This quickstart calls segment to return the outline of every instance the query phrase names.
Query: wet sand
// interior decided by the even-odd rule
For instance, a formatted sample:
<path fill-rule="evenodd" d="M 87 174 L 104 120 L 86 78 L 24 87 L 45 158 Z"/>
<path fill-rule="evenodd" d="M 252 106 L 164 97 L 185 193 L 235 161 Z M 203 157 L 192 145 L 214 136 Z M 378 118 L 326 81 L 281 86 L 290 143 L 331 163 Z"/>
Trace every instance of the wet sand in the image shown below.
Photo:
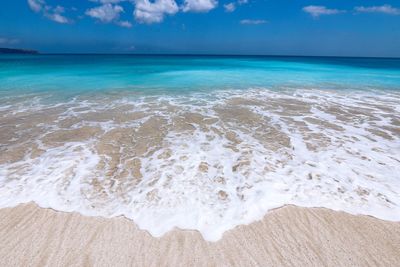
<path fill-rule="evenodd" d="M 40 208 L 33 204 L 26 204 L 11 208 L 0 209 L 0 266 L 398 266 L 400 259 L 400 223 L 380 220 L 372 217 L 351 215 L 346 213 L 317 208 L 304 208 L 288 206 L 269 212 L 262 221 L 238 227 L 225 233 L 222 239 L 214 243 L 206 242 L 198 232 L 177 230 L 168 233 L 161 238 L 155 238 L 146 232 L 141 230 L 131 221 L 122 217 L 110 219 L 95 217 L 86 217 L 76 213 L 68 213 Z"/>

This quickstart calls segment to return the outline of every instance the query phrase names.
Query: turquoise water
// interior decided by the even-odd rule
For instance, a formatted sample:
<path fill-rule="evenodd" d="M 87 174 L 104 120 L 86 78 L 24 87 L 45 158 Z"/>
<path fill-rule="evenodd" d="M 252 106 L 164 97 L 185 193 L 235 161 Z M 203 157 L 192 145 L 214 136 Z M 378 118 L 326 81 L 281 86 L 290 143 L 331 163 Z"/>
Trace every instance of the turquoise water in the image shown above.
<path fill-rule="evenodd" d="M 145 56 L 123 55 L 1 55 L 0 60 L 0 91 L 2 95 L 41 92 L 56 92 L 58 96 L 71 96 L 89 92 L 123 90 L 135 91 L 143 93 L 178 93 L 227 89 L 244 89 L 256 87 L 265 87 L 271 89 L 282 87 L 305 88 L 315 87 L 329 89 L 400 89 L 400 59 L 350 58 L 290 57 L 240 57 L 196 56 Z"/>
<path fill-rule="evenodd" d="M 269 210 L 290 204 L 306 207 L 322 207 L 357 214 L 371 215 L 385 220 L 400 221 L 400 59 L 280 57 L 153 56 L 104 55 L 1 55 L 0 60 L 0 208 L 31 202 L 57 210 L 106 217 L 125 216 L 155 236 L 160 236 L 175 228 L 198 230 L 208 241 L 216 241 L 229 229 L 261 219 Z"/>

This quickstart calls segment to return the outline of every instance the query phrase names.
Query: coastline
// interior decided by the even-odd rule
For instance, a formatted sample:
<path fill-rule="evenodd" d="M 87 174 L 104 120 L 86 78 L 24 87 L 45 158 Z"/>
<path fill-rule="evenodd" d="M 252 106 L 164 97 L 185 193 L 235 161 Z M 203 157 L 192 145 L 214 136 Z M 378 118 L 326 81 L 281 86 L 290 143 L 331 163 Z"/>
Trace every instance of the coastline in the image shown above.
<path fill-rule="evenodd" d="M 0 107 L 0 207 L 14 207 L 0 209 L 0 266 L 344 266 L 397 266 L 400 261 L 400 162 L 394 155 L 400 154 L 400 61 L 381 60 L 319 59 L 224 58 L 160 57 L 126 57 L 60 55 L 52 57 L 37 55 L 33 61 L 26 57 L 8 57 L 0 65 L 6 71 L 0 73 L 1 90 Z"/>
<path fill-rule="evenodd" d="M 228 266 L 302 266 L 351 266 L 395 266 L 400 260 L 398 249 L 400 245 L 400 222 L 388 222 L 368 216 L 357 216 L 321 208 L 303 208 L 295 206 L 287 206 L 271 211 L 260 221 L 238 227 L 225 233 L 222 239 L 216 242 L 206 242 L 198 231 L 174 230 L 159 238 L 153 237 L 145 231 L 138 229 L 134 222 L 122 217 L 109 219 L 98 217 L 88 217 L 75 213 L 68 213 L 40 208 L 34 204 L 30 203 L 11 208 L 0 209 L 0 266 L 113 266 Z"/>

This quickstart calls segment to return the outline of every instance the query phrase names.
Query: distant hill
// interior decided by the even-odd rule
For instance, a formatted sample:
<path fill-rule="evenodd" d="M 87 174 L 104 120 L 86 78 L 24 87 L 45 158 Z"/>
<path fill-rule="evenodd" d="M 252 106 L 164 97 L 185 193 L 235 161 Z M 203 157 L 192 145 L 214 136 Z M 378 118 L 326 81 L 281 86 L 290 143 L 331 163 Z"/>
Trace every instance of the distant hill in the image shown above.
<path fill-rule="evenodd" d="M 33 50 L 19 49 L 5 48 L 0 48 L 0 54 L 37 54 L 40 52 Z"/>

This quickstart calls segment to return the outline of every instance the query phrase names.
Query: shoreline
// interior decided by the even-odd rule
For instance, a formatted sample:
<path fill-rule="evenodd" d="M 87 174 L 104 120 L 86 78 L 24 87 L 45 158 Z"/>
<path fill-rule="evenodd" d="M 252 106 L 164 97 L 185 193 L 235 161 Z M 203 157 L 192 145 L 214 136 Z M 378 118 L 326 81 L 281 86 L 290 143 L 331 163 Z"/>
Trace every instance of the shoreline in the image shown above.
<path fill-rule="evenodd" d="M 193 229 L 181 228 L 177 226 L 170 230 L 160 236 L 156 236 L 152 234 L 148 229 L 142 228 L 132 219 L 122 214 L 114 216 L 108 216 L 110 217 L 94 214 L 86 214 L 79 211 L 72 210 L 70 211 L 63 210 L 51 207 L 44 207 L 32 200 L 25 203 L 19 203 L 13 206 L 6 207 L 0 208 L 0 215 L 3 210 L 8 209 L 16 209 L 21 206 L 25 206 L 34 207 L 40 210 L 48 210 L 57 214 L 58 213 L 74 214 L 86 218 L 92 218 L 98 220 L 113 220 L 120 219 L 125 220 L 134 224 L 138 231 L 144 232 L 153 238 L 158 239 L 162 238 L 167 235 L 171 232 L 177 231 L 182 232 L 192 232 L 200 235 L 203 240 L 207 243 L 216 243 L 224 238 L 225 234 L 235 230 L 239 227 L 244 227 L 255 224 L 261 222 L 266 219 L 271 212 L 278 212 L 282 209 L 301 209 L 320 210 L 328 212 L 339 213 L 343 213 L 351 216 L 360 217 L 365 217 L 385 222 L 398 223 L 400 227 L 400 220 L 385 219 L 374 216 L 374 215 L 358 213 L 352 213 L 348 211 L 344 210 L 337 209 L 337 210 L 327 207 L 311 206 L 303 206 L 296 204 L 284 204 L 281 206 L 269 209 L 265 213 L 262 217 L 251 222 L 239 224 L 225 231 L 222 235 L 222 237 L 217 240 L 208 240 L 202 235 L 201 231 L 197 229 Z"/>
<path fill-rule="evenodd" d="M 95 94 L 72 102 L 58 101 L 29 106 L 31 99 L 17 99 L 1 110 L 1 137 L 4 152 L 0 158 L 0 203 L 7 206 L 32 200 L 41 206 L 69 212 L 78 211 L 85 215 L 115 216 L 122 214 L 156 236 L 160 236 L 176 226 L 186 229 L 197 229 L 209 240 L 218 240 L 226 230 L 261 219 L 267 211 L 285 204 L 293 204 L 305 207 L 324 207 L 356 214 L 367 214 L 383 219 L 400 220 L 399 181 L 396 175 L 400 170 L 399 161 L 393 157 L 399 150 L 399 110 L 396 104 L 400 95 L 348 93 L 305 90 L 278 92 L 251 89 L 230 94 L 217 92 L 209 100 L 194 92 L 193 97 L 153 97 L 125 100 L 125 93 L 109 97 Z"/>
<path fill-rule="evenodd" d="M 400 261 L 398 250 L 400 246 L 400 222 L 382 221 L 371 216 L 355 215 L 323 208 L 305 208 L 289 205 L 269 211 L 261 221 L 239 226 L 229 231 L 217 242 L 206 242 L 199 232 L 191 230 L 174 230 L 159 238 L 153 237 L 146 231 L 140 230 L 134 222 L 123 217 L 110 218 L 88 217 L 75 213 L 69 213 L 41 208 L 31 202 L 11 208 L 0 209 L 0 265 L 4 266 L 49 265 L 47 266 L 84 265 L 107 266 L 113 265 L 124 266 L 169 266 L 188 265 L 205 266 L 238 265 L 242 266 L 257 265 L 320 265 L 335 266 L 350 265 L 355 266 L 376 265 L 393 266 Z"/>

